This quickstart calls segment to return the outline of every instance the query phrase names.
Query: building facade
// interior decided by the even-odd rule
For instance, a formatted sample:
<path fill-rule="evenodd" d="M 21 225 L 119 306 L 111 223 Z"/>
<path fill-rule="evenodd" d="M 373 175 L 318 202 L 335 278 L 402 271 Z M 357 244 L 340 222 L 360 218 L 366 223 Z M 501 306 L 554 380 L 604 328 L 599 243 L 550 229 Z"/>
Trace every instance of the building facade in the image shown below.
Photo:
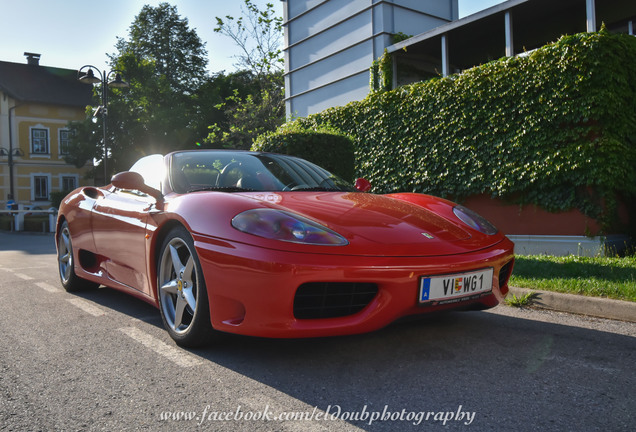
<path fill-rule="evenodd" d="M 386 48 L 393 58 L 394 72 L 394 86 L 415 82 L 432 75 L 447 76 L 499 58 L 521 55 L 559 39 L 562 35 L 598 31 L 603 24 L 611 32 L 634 34 L 634 22 L 636 18 L 636 0 L 548 0 L 509 0 L 459 20 L 420 33 Z"/>
<path fill-rule="evenodd" d="M 458 0 L 282 0 L 285 29 L 285 81 L 286 111 L 288 116 L 301 117 L 335 106 L 366 97 L 369 90 L 369 68 L 374 60 L 383 54 L 385 48 L 393 44 L 393 36 L 400 33 L 408 35 L 418 34 L 458 19 Z"/>
<path fill-rule="evenodd" d="M 92 88 L 77 81 L 77 71 L 40 66 L 38 54 L 25 53 L 29 61 L 23 64 L 0 61 L 0 208 L 4 209 L 8 201 L 12 200 L 19 204 L 46 207 L 50 206 L 50 193 L 58 191 L 69 191 L 86 183 L 85 175 L 90 165 L 78 168 L 65 162 L 64 157 L 68 154 L 71 132 L 68 127 L 69 121 L 79 121 L 85 119 L 85 107 L 91 103 Z"/>
<path fill-rule="evenodd" d="M 386 48 L 392 57 L 394 86 L 427 79 L 433 76 L 445 76 L 501 57 L 518 55 L 558 39 L 561 35 L 596 30 L 604 23 L 609 30 L 634 34 L 634 23 L 636 19 L 636 0 L 509 0 L 475 14 L 458 19 L 458 0 L 283 0 L 286 112 L 288 117 L 302 117 L 364 98 L 369 94 L 370 67 L 373 61 L 381 56 Z M 392 36 L 401 33 L 412 37 L 396 42 Z"/>

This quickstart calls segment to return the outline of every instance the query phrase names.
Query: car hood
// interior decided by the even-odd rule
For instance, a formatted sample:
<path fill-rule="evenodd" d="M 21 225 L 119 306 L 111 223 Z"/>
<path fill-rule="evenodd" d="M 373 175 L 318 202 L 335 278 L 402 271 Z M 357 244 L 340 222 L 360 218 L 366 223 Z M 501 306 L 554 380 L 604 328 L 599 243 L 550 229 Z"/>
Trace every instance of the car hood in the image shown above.
<path fill-rule="evenodd" d="M 271 193 L 250 193 L 240 194 L 247 198 L 258 201 L 264 206 L 293 212 L 314 220 L 344 236 L 350 244 L 346 246 L 314 246 L 298 245 L 302 248 L 321 249 L 320 253 L 348 254 L 377 256 L 433 256 L 463 253 L 490 246 L 502 240 L 501 235 L 487 236 L 467 227 L 453 217 L 447 218 L 439 215 L 431 209 L 389 196 L 360 193 L 320 192 L 293 192 Z M 441 200 L 428 197 L 439 209 Z M 285 248 L 295 249 L 290 243 Z M 444 205 L 449 210 L 448 203 Z"/>

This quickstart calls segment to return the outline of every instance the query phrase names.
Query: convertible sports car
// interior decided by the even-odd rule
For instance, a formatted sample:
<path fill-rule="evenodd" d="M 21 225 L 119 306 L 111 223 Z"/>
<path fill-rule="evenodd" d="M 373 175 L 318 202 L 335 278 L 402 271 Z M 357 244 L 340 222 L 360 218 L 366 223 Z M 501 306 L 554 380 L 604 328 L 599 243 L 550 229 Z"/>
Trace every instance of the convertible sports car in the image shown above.
<path fill-rule="evenodd" d="M 65 289 L 71 291 L 100 284 L 127 292 L 158 307 L 169 335 L 181 346 L 196 346 L 209 343 L 219 331 L 265 337 L 311 337 L 351 334 L 376 330 L 402 317 L 450 309 L 482 309 L 496 306 L 507 292 L 514 259 L 512 243 L 486 220 L 465 207 L 432 196 L 410 193 L 376 195 L 366 192 L 371 184 L 359 178 L 354 187 L 314 164 L 296 157 L 269 153 L 197 149 L 141 158 L 129 171 L 116 174 L 109 185 L 102 187 L 82 187 L 69 194 L 60 205 L 56 237 L 60 279 Z"/>

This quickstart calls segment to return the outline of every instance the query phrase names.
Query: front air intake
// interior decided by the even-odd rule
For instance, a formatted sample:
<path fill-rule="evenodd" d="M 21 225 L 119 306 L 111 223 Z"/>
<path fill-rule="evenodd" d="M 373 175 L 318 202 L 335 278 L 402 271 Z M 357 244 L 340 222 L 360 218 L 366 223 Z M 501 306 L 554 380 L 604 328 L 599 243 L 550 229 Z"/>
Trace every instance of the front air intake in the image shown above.
<path fill-rule="evenodd" d="M 296 319 L 319 319 L 341 317 L 355 314 L 366 307 L 378 293 L 378 288 L 376 284 L 370 283 L 326 282 L 314 282 L 301 285 L 296 292 L 293 311 Z"/>

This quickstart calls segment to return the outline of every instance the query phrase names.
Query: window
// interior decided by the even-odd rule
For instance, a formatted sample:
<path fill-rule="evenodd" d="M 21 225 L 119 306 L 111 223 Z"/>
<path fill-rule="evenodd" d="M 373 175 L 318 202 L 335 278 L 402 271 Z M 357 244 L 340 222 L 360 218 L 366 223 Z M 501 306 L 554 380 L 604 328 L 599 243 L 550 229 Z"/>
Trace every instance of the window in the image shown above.
<path fill-rule="evenodd" d="M 61 189 L 63 191 L 70 191 L 74 190 L 77 186 L 77 178 L 74 176 L 62 176 Z"/>
<path fill-rule="evenodd" d="M 49 150 L 48 129 L 32 128 L 31 130 L 31 134 L 32 154 L 49 154 Z"/>
<path fill-rule="evenodd" d="M 69 151 L 70 143 L 73 136 L 72 132 L 67 129 L 59 129 L 59 153 L 62 155 L 68 155 Z"/>
<path fill-rule="evenodd" d="M 34 188 L 34 199 L 40 201 L 49 199 L 48 186 L 48 176 L 33 176 Z"/>

